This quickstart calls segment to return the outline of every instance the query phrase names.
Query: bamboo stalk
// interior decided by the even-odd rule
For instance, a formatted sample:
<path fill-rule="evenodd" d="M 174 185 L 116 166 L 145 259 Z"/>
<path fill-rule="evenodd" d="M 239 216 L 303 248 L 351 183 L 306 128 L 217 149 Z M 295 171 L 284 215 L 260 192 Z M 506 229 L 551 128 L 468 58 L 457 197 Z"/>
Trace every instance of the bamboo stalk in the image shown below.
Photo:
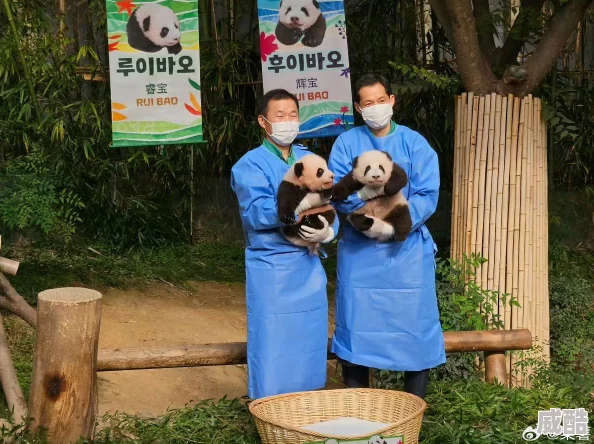
<path fill-rule="evenodd" d="M 455 115 L 456 123 L 455 130 L 454 153 L 454 163 L 452 200 L 451 225 L 451 240 L 450 249 L 451 257 L 457 258 L 458 238 L 457 239 L 459 218 L 458 219 L 459 207 L 459 188 L 460 184 L 459 180 L 460 168 L 460 152 L 461 126 L 462 100 L 462 96 L 456 96 L 456 110 Z"/>
<path fill-rule="evenodd" d="M 484 234 L 485 198 L 485 184 L 487 164 L 487 150 L 489 134 L 489 126 L 491 118 L 491 95 L 485 95 L 485 108 L 482 116 L 483 124 L 482 138 L 479 145 L 481 151 L 477 151 L 478 159 L 478 192 L 477 215 L 477 221 L 475 227 L 476 238 L 475 243 L 474 252 L 482 257 L 485 257 L 484 252 L 483 238 Z M 482 263 L 477 269 L 476 283 L 485 288 L 484 282 L 482 274 L 483 268 Z"/>
<path fill-rule="evenodd" d="M 477 115 L 478 123 L 478 127 L 475 146 L 472 177 L 472 198 L 471 203 L 472 207 L 471 230 L 471 253 L 477 253 L 477 233 L 479 229 L 478 222 L 478 211 L 480 182 L 481 150 L 483 138 L 485 108 L 486 96 L 480 96 L 479 103 L 479 109 Z M 479 282 L 477 275 L 477 282 Z"/>
<path fill-rule="evenodd" d="M 536 189 L 535 190 L 535 225 L 536 229 L 535 238 L 535 245 L 533 250 L 535 255 L 534 292 L 536 299 L 536 317 L 535 315 L 537 340 L 539 345 L 542 346 L 543 333 L 542 328 L 542 321 L 544 314 L 542 311 L 543 307 L 542 303 L 543 295 L 541 291 L 542 257 L 541 241 L 542 231 L 541 225 L 542 221 L 541 214 L 541 192 L 542 182 L 540 133 L 541 115 L 541 102 L 539 98 L 535 99 L 536 105 L 534 124 L 535 154 L 535 169 L 534 167 Z"/>
<path fill-rule="evenodd" d="M 479 97 L 473 97 L 472 117 L 472 126 L 470 144 L 470 149 L 467 166 L 468 182 L 466 208 L 466 225 L 465 248 L 465 252 L 467 256 L 470 256 L 472 251 L 472 237 L 473 217 L 472 204 L 473 200 L 474 174 L 474 168 L 476 153 L 477 130 L 479 111 Z"/>
<path fill-rule="evenodd" d="M 484 217 L 483 224 L 484 228 L 482 241 L 483 247 L 483 256 L 489 261 L 482 265 L 481 278 L 483 288 L 493 289 L 493 279 L 491 271 L 491 279 L 489 282 L 489 268 L 494 261 L 494 247 L 491 243 L 491 233 L 492 235 L 491 222 L 492 190 L 494 180 L 497 176 L 493 174 L 493 166 L 495 135 L 495 126 L 496 118 L 501 116 L 497 112 L 497 94 L 491 93 L 491 104 L 486 157 L 486 175 L 484 193 Z"/>
<path fill-rule="evenodd" d="M 469 178 L 467 173 L 470 154 L 470 147 L 472 124 L 472 105 L 474 102 L 473 94 L 469 93 L 464 103 L 463 115 L 464 129 L 464 133 L 462 137 L 461 155 L 461 169 L 460 173 L 461 181 L 461 189 L 459 213 L 460 213 L 459 237 L 458 260 L 462 261 L 463 257 L 466 253 L 466 237 L 467 215 L 467 205 Z"/>
<path fill-rule="evenodd" d="M 506 111 L 505 128 L 505 137 L 500 156 L 500 162 L 503 166 L 503 187 L 501 190 L 501 195 L 497 197 L 501 202 L 501 213 L 499 216 L 501 227 L 500 251 L 499 286 L 501 292 L 508 295 L 510 294 L 510 288 L 508 288 L 507 271 L 507 248 L 509 236 L 508 225 L 509 214 L 510 178 L 511 158 L 510 154 L 512 147 L 512 123 L 514 112 L 514 104 L 513 95 L 503 98 Z M 505 329 L 511 329 L 511 307 L 508 302 L 505 307 L 504 317 L 505 319 Z"/>
<path fill-rule="evenodd" d="M 498 205 L 499 190 L 503 185 L 501 181 L 502 175 L 502 171 L 499 164 L 501 148 L 500 150 L 501 136 L 505 130 L 503 124 L 505 116 L 502 112 L 502 96 L 497 95 L 495 102 L 495 127 L 492 156 L 492 178 L 491 189 L 489 231 L 489 244 L 490 258 L 487 272 L 489 289 L 499 292 L 499 281 L 498 277 L 500 254 L 500 245 L 497 241 L 500 237 L 500 226 L 496 223 L 501 210 L 500 204 Z M 504 309 L 501 298 L 499 296 L 498 301 L 497 314 L 502 321 L 504 316 Z"/>
<path fill-rule="evenodd" d="M 26 83 L 30 93 L 38 123 L 42 123 L 42 114 L 41 109 L 34 87 L 30 71 L 29 69 L 21 47 L 21 38 L 17 30 L 15 22 L 9 4 L 9 0 L 3 0 L 3 2 L 10 27 L 13 35 L 14 41 L 22 67 Z"/>

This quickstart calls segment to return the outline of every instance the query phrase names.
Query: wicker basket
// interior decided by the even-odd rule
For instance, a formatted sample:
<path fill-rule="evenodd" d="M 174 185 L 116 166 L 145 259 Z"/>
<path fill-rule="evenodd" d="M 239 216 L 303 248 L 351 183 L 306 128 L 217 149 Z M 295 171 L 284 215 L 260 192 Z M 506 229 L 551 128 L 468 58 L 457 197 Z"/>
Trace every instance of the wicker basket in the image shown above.
<path fill-rule="evenodd" d="M 407 393 L 389 390 L 367 389 L 338 389 L 295 393 L 262 398 L 251 403 L 249 409 L 255 420 L 258 431 L 264 444 L 300 444 L 323 441 L 328 438 L 343 439 L 363 439 L 368 437 L 325 436 L 300 428 L 303 426 L 342 417 L 354 417 L 365 420 L 391 424 L 376 433 L 386 437 L 404 435 L 404 444 L 417 444 L 423 415 L 427 404 L 420 398 Z"/>

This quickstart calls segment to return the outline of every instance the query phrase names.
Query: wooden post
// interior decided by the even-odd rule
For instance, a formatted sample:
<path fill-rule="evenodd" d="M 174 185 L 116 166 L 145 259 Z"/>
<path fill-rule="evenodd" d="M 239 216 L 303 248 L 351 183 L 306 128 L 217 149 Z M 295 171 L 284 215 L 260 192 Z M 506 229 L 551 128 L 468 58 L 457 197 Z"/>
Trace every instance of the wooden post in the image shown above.
<path fill-rule="evenodd" d="M 495 382 L 495 380 L 502 385 L 507 386 L 508 382 L 506 359 L 505 351 L 497 351 L 495 352 L 484 352 L 485 370 L 485 376 L 486 382 L 491 384 Z"/>
<path fill-rule="evenodd" d="M 74 443 L 80 438 L 93 439 L 97 410 L 97 389 L 96 368 L 101 310 L 101 294 L 93 290 L 81 288 L 61 288 L 41 292 L 38 297 L 38 309 L 37 328 L 31 391 L 29 403 L 29 426 L 31 430 L 44 429 L 50 443 Z"/>
<path fill-rule="evenodd" d="M 19 424 L 26 420 L 27 414 L 27 406 L 17 376 L 10 352 L 4 328 L 2 316 L 0 314 L 0 382 L 9 410 L 13 412 L 12 416 L 15 424 Z"/>

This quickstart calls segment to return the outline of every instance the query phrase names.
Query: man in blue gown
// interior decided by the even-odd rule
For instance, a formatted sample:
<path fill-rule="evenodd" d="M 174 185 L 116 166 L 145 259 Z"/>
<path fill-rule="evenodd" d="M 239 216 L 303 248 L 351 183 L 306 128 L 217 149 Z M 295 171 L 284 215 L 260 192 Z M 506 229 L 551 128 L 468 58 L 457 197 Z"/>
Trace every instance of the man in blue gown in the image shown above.
<path fill-rule="evenodd" d="M 246 153 L 232 168 L 231 186 L 238 199 L 246 243 L 245 259 L 248 332 L 247 344 L 248 364 L 248 396 L 253 399 L 292 392 L 318 389 L 324 387 L 326 380 L 328 329 L 327 279 L 319 257 L 311 255 L 306 247 L 298 247 L 286 240 L 279 230 L 283 225 L 279 218 L 276 198 L 279 186 L 286 172 L 302 157 L 310 153 L 304 147 L 292 144 L 299 130 L 299 108 L 297 98 L 285 90 L 273 90 L 264 95 L 259 108 L 258 122 L 267 134 L 262 145 Z M 317 230 L 310 229 L 301 236 L 312 242 L 331 242 L 338 232 L 338 217 L 331 227 L 325 220 L 324 228 Z"/>
<path fill-rule="evenodd" d="M 377 233 L 362 234 L 349 223 L 343 224 L 344 234 L 339 241 L 336 304 L 336 329 L 333 339 L 332 350 L 341 360 L 344 382 L 349 387 L 369 387 L 369 368 L 405 371 L 405 391 L 425 398 L 430 369 L 444 363 L 446 359 L 435 288 L 435 256 L 437 248 L 425 224 L 436 208 L 440 181 L 438 160 L 435 152 L 420 134 L 391 120 L 395 98 L 390 92 L 388 81 L 381 76 L 365 75 L 357 82 L 355 108 L 361 113 L 366 125 L 352 129 L 338 137 L 331 152 L 329 166 L 338 181 L 352 170 L 354 158 L 369 150 L 380 150 L 388 152 L 394 161 L 406 171 L 409 181 L 403 192 L 408 200 L 413 225 L 409 237 L 401 243 L 393 239 L 386 242 L 379 242 L 369 237 Z M 364 206 L 365 200 L 376 197 L 365 188 L 344 201 L 334 204 L 340 213 L 348 214 Z"/>

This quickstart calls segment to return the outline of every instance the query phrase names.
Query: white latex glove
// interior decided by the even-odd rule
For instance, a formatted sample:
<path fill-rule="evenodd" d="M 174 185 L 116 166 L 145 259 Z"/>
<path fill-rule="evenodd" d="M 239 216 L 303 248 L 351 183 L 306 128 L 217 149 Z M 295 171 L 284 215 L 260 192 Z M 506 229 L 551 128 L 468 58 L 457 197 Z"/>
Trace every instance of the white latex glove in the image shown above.
<path fill-rule="evenodd" d="M 318 193 L 308 193 L 296 208 L 295 212 L 297 216 L 301 213 L 310 209 L 320 207 L 325 205 L 329 203 L 329 199 L 324 198 Z"/>
<path fill-rule="evenodd" d="M 314 243 L 326 243 L 331 241 L 334 237 L 334 232 L 332 227 L 330 227 L 326 219 L 322 216 L 317 216 L 322 222 L 324 226 L 319 230 L 306 226 L 302 226 L 299 233 L 300 237 L 307 241 Z"/>
<path fill-rule="evenodd" d="M 385 192 L 384 187 L 377 188 L 373 188 L 367 185 L 357 192 L 358 197 L 362 200 L 366 201 L 376 197 L 378 196 L 385 195 Z"/>
<path fill-rule="evenodd" d="M 380 219 L 373 217 L 369 216 L 374 220 L 374 222 L 370 229 L 366 231 L 363 231 L 363 234 L 368 237 L 376 240 L 381 242 L 389 240 L 394 234 L 394 230 L 392 226 Z"/>

